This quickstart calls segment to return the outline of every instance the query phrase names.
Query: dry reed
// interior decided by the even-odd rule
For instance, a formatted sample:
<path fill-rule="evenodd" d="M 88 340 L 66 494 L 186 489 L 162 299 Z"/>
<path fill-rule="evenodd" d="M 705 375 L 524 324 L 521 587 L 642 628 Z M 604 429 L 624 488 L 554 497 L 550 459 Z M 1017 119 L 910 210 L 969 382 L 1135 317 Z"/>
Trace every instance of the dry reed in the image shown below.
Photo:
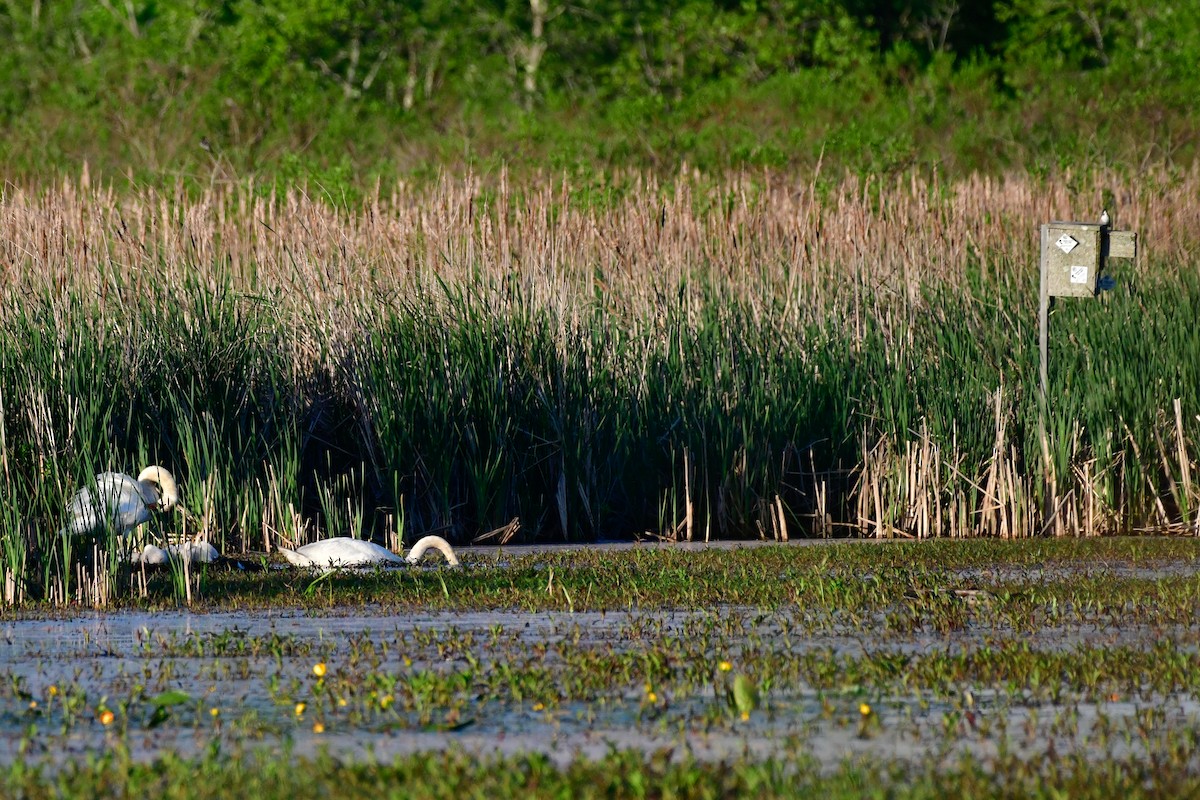
<path fill-rule="evenodd" d="M 445 179 L 430 186 L 379 189 L 355 208 L 340 207 L 299 187 L 274 193 L 255 186 L 215 186 L 203 192 L 124 191 L 91 185 L 86 176 L 49 189 L 6 187 L 0 200 L 0 257 L 9 299 L 45 289 L 83 291 L 114 302 L 113 294 L 179 289 L 189 280 L 214 289 L 224 286 L 273 301 L 303 317 L 322 321 L 308 330 L 320 341 L 368 304 L 386 304 L 437 277 L 454 283 L 476 279 L 519 280 L 534 301 L 570 309 L 600 289 L 617 310 L 641 311 L 655 304 L 655 289 L 672 288 L 701 272 L 755 304 L 782 295 L 787 315 L 802 319 L 834 302 L 854 304 L 856 290 L 916 301 L 924 284 L 962 281 L 964 264 L 979 263 L 982 279 L 1000 282 L 1027 279 L 1036 267 L 1037 225 L 1043 221 L 1096 216 L 1106 191 L 1121 198 L 1116 225 L 1139 231 L 1156 259 L 1182 265 L 1196 249 L 1200 234 L 1199 167 L 1181 175 L 1158 173 L 1133 179 L 1107 174 L 1048 181 L 1026 177 L 976 177 L 949 185 L 912 175 L 888 184 L 851 178 L 830 186 L 764 174 L 741 174 L 712 184 L 684 175 L 668 185 L 642 174 L 615 179 L 623 188 L 599 207 L 566 182 L 547 181 L 513 190 L 503 174 L 495 181 Z M 319 351 L 314 341 L 301 340 L 296 356 Z"/>

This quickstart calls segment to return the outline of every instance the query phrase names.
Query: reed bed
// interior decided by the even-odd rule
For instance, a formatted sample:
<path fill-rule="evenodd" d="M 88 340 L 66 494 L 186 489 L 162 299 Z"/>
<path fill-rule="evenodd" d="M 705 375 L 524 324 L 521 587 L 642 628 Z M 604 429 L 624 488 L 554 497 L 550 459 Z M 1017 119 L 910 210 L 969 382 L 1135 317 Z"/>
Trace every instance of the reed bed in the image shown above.
<path fill-rule="evenodd" d="M 1200 168 L 1176 174 L 978 177 L 952 183 L 913 174 L 892 182 L 808 179 L 762 173 L 710 178 L 685 172 L 670 183 L 633 173 L 578 187 L 554 178 L 512 185 L 505 174 L 378 188 L 351 202 L 316 188 L 234 185 L 116 190 L 81 177 L 52 186 L 5 187 L 0 202 L 3 333 L 0 337 L 0 525 L 10 594 L 71 594 L 42 571 L 70 493 L 96 471 L 163 463 L 179 477 L 192 518 L 165 521 L 165 535 L 202 535 L 225 551 L 264 550 L 323 534 L 371 535 L 397 545 L 412 532 L 439 531 L 461 542 L 497 529 L 529 539 L 764 537 L 854 535 L 879 537 L 1093 535 L 1139 531 L 1196 531 L 1200 493 L 1196 481 L 1200 334 L 1193 322 L 1200 291 L 1193 254 L 1200 234 Z M 1139 231 L 1143 255 L 1099 301 L 1060 301 L 1052 314 L 1050 403 L 1042 414 L 1036 388 L 1037 240 L 1041 221 L 1094 217 L 1103 204 L 1116 209 L 1116 226 Z"/>

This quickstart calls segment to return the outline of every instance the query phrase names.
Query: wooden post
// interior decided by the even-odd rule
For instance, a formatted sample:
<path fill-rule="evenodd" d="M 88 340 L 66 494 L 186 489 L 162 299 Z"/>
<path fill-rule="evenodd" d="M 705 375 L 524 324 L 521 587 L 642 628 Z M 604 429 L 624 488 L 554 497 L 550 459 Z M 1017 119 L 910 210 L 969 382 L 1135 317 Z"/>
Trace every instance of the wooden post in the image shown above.
<path fill-rule="evenodd" d="M 1048 344 L 1049 310 L 1053 297 L 1095 298 L 1100 292 L 1113 286 L 1112 276 L 1104 275 L 1110 258 L 1136 258 L 1137 237 L 1135 232 L 1110 230 L 1108 211 L 1104 210 L 1099 224 L 1075 222 L 1053 222 L 1041 225 L 1039 301 L 1039 430 L 1043 445 L 1043 458 L 1050 459 L 1047 435 L 1048 403 Z M 1046 486 L 1043 532 L 1053 518 L 1056 509 L 1051 508 L 1052 487 Z"/>

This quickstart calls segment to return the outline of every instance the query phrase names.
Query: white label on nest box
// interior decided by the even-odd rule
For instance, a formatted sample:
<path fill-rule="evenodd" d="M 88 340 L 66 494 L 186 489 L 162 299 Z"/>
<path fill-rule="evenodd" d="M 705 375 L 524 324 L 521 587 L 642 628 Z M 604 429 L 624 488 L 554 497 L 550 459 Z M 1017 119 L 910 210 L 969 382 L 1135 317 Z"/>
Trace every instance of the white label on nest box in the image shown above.
<path fill-rule="evenodd" d="M 1089 270 L 1087 266 L 1070 266 L 1070 282 L 1073 284 L 1087 284 Z"/>
<path fill-rule="evenodd" d="M 1079 242 L 1068 234 L 1064 233 L 1055 243 L 1057 247 L 1065 253 L 1069 254 L 1079 243 Z"/>

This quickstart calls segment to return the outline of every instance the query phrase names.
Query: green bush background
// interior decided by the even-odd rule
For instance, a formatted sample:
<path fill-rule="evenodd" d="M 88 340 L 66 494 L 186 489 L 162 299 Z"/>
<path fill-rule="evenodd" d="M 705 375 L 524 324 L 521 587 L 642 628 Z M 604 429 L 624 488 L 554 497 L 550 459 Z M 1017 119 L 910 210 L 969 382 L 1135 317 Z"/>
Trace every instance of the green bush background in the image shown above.
<path fill-rule="evenodd" d="M 682 163 L 705 171 L 747 166 L 839 168 L 876 173 L 936 166 L 948 173 L 1191 162 L 1196 152 L 1200 6 L 1147 0 L 1017 0 L 977 3 L 830 0 L 720 3 L 535 0 L 531 2 L 336 0 L 110 0 L 86 3 L 4 0 L 0 12 L 0 162 L 8 179 L 80 168 L 111 177 L 314 177 L 333 191 L 349 191 L 374 179 L 498 165 L 578 173 L 618 166 L 674 170 Z"/>

